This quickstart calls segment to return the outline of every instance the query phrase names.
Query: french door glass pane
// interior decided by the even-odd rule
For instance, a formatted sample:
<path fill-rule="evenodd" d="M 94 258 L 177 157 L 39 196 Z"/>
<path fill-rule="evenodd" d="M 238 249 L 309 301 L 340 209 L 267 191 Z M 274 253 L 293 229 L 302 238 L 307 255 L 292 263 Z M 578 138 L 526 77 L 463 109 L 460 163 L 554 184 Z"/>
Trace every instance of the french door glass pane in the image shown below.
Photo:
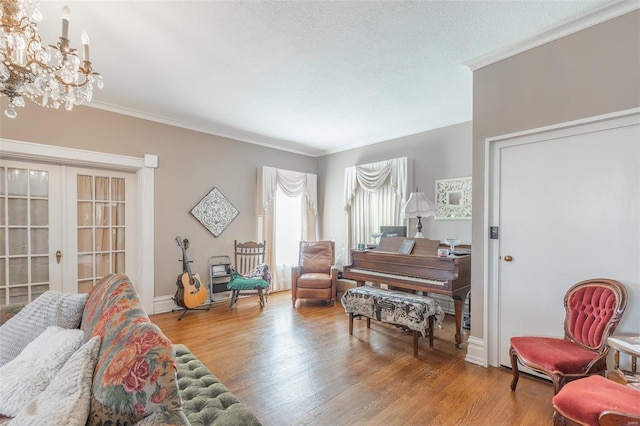
<path fill-rule="evenodd" d="M 31 197 L 48 197 L 48 188 L 49 184 L 48 177 L 48 173 L 44 171 L 30 170 L 29 175 L 29 189 Z"/>
<path fill-rule="evenodd" d="M 28 229 L 26 228 L 9 228 L 9 256 L 26 256 L 28 249 L 27 241 Z"/>
<path fill-rule="evenodd" d="M 31 200 L 31 210 L 30 214 L 31 220 L 31 226 L 48 226 L 48 200 L 36 199 L 38 200 Z"/>
<path fill-rule="evenodd" d="M 93 229 L 78 229 L 78 253 L 90 252 L 94 251 L 93 250 Z"/>
<path fill-rule="evenodd" d="M 93 216 L 92 212 L 93 210 L 93 206 L 92 202 L 77 202 L 77 220 L 78 226 L 93 226 Z"/>
<path fill-rule="evenodd" d="M 31 261 L 32 263 L 31 268 L 31 272 L 32 276 L 31 279 L 32 283 L 41 283 L 49 281 L 49 260 L 47 256 L 43 256 L 37 257 L 33 256 Z"/>
<path fill-rule="evenodd" d="M 125 248 L 125 229 L 123 228 L 116 228 L 118 229 L 114 229 L 112 233 L 113 237 L 112 246 L 114 250 L 118 250 L 123 251 Z"/>
<path fill-rule="evenodd" d="M 44 255 L 46 256 L 49 251 L 49 240 L 48 229 L 40 229 L 36 228 L 31 230 L 31 255 Z"/>
<path fill-rule="evenodd" d="M 21 257 L 9 258 L 9 286 L 24 285 L 28 283 L 28 271 L 27 269 L 28 265 L 27 260 L 27 256 Z"/>
<path fill-rule="evenodd" d="M 7 221 L 10 226 L 26 226 L 28 222 L 29 217 L 27 214 L 28 207 L 28 203 L 26 199 L 22 198 L 9 198 L 8 201 L 8 221 Z"/>
<path fill-rule="evenodd" d="M 93 277 L 93 253 L 88 255 L 78 255 L 78 278 L 81 280 Z"/>
<path fill-rule="evenodd" d="M 26 169 L 9 168 L 7 171 L 8 195 L 11 196 L 27 196 L 28 180 L 28 170 Z"/>
<path fill-rule="evenodd" d="M 114 264 L 113 268 L 115 273 L 124 273 L 125 271 L 124 267 L 125 263 L 125 253 L 115 253 L 113 262 Z"/>
<path fill-rule="evenodd" d="M 25 303 L 29 302 L 29 288 L 25 285 L 21 285 L 23 286 L 9 287 L 8 294 L 8 299 L 5 303 Z M 31 300 L 33 300 L 34 296 Z"/>
<path fill-rule="evenodd" d="M 49 288 L 49 177 L 49 172 L 28 167 L 0 167 L 0 304 L 29 302 Z"/>

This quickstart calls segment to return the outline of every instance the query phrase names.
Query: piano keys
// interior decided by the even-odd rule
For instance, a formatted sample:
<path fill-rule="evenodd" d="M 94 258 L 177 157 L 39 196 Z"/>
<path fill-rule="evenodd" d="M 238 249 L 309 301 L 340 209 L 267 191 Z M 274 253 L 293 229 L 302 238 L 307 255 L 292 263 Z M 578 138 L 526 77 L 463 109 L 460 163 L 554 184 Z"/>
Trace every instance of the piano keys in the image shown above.
<path fill-rule="evenodd" d="M 463 338 L 461 333 L 463 301 L 470 289 L 471 255 L 437 257 L 437 250 L 440 245 L 439 241 L 422 238 L 388 237 L 381 239 L 380 244 L 373 250 L 352 250 L 351 255 L 352 263 L 344 268 L 342 276 L 347 279 L 355 280 L 359 287 L 368 281 L 378 285 L 383 283 L 394 288 L 442 294 L 452 297 L 454 302 L 456 329 L 455 339 L 456 347 L 460 347 Z M 399 254 L 398 251 L 403 241 L 408 239 L 415 240 L 415 244 L 410 254 Z"/>

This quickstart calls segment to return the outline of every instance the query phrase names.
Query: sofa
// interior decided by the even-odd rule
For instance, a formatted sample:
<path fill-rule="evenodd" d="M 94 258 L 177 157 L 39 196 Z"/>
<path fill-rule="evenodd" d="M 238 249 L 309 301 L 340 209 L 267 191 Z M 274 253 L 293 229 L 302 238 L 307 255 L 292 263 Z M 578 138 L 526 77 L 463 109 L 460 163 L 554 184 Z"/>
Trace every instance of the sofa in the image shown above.
<path fill-rule="evenodd" d="M 205 421 L 195 423 L 212 425 L 233 424 L 236 419 L 240 419 L 236 424 L 261 424 L 256 417 L 221 384 L 217 388 L 222 391 L 212 394 L 204 385 L 192 382 L 188 378 L 182 380 L 183 386 L 179 386 L 179 370 L 185 370 L 184 365 L 193 359 L 178 361 L 173 344 L 155 324 L 151 323 L 133 286 L 127 276 L 122 274 L 113 274 L 104 278 L 89 294 L 83 309 L 79 329 L 82 333 L 82 345 L 92 341 L 100 340 L 90 383 L 87 425 L 191 425 L 189 418 L 198 419 L 203 398 L 210 409 Z M 1 328 L 20 315 L 18 308 L 11 306 L 0 311 L 0 321 L 7 321 Z M 207 384 L 220 382 L 207 370 L 199 369 Z M 188 411 L 184 406 L 182 394 L 190 401 L 197 399 L 200 403 L 190 404 Z M 181 352 L 190 352 L 181 345 Z M 217 401 L 219 395 L 224 401 Z"/>

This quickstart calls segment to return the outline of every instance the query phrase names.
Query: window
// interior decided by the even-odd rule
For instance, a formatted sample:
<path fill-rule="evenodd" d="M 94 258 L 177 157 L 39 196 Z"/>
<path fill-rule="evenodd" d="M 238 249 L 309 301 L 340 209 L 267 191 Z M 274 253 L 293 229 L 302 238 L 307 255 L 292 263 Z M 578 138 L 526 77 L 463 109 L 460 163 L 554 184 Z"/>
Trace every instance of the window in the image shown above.
<path fill-rule="evenodd" d="M 347 253 L 359 243 L 374 243 L 375 241 L 371 234 L 380 230 L 380 226 L 402 225 L 401 212 L 401 207 L 406 199 L 408 184 L 407 178 L 408 174 L 407 168 L 408 162 L 406 157 L 345 168 L 345 210 L 347 214 Z"/>
<path fill-rule="evenodd" d="M 259 216 L 261 239 L 266 241 L 267 247 L 265 261 L 270 266 L 272 273 L 272 291 L 291 289 L 290 271 L 292 264 L 297 264 L 299 245 L 300 240 L 315 240 L 317 233 L 317 175 L 266 167 L 262 167 L 258 174 L 259 180 Z"/>
<path fill-rule="evenodd" d="M 275 203 L 275 243 L 274 245 L 277 249 L 275 259 L 277 265 L 289 265 L 297 263 L 299 244 L 302 238 L 301 232 L 302 228 L 302 211 L 301 194 L 294 197 L 287 196 L 279 188 L 276 192 Z"/>

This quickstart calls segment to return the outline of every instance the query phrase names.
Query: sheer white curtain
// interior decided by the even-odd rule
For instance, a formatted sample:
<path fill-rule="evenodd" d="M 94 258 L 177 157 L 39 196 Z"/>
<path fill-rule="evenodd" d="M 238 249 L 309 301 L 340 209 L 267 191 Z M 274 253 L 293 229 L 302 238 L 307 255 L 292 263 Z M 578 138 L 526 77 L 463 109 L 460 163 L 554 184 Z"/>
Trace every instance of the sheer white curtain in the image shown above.
<path fill-rule="evenodd" d="M 317 236 L 317 175 L 267 167 L 262 167 L 258 173 L 259 187 L 260 193 L 259 198 L 260 202 L 258 216 L 262 218 L 262 238 L 267 242 L 267 251 L 265 260 L 270 266 L 272 273 L 272 291 L 286 290 L 291 288 L 290 276 L 291 264 L 277 264 L 278 242 L 276 236 L 283 229 L 277 229 L 278 207 L 278 198 L 285 197 L 299 199 L 301 204 L 298 229 L 290 229 L 304 240 L 315 240 Z M 281 208 L 286 209 L 286 201 L 281 199 Z"/>
<path fill-rule="evenodd" d="M 408 191 L 408 162 L 407 157 L 393 159 L 345 168 L 344 208 L 347 215 L 347 254 L 359 243 L 373 243 L 370 233 L 379 231 L 381 225 L 402 225 L 401 207 L 406 200 Z"/>

